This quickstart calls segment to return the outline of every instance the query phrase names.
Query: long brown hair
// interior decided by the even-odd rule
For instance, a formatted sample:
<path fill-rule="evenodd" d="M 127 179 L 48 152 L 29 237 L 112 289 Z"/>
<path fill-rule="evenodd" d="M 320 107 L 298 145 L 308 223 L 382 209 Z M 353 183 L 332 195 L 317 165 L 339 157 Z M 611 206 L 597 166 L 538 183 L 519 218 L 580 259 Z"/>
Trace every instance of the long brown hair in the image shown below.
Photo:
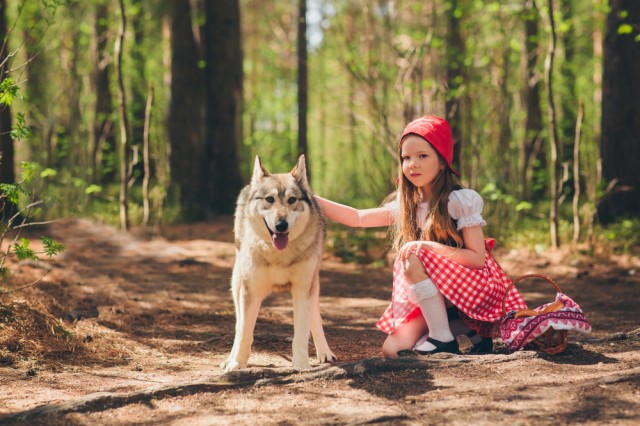
<path fill-rule="evenodd" d="M 429 210 L 427 216 L 425 229 L 421 230 L 416 216 L 418 203 L 421 202 L 421 191 L 405 177 L 402 167 L 402 141 L 398 146 L 398 156 L 400 163 L 398 169 L 398 190 L 390 195 L 387 200 L 397 199 L 399 203 L 399 218 L 391 228 L 391 235 L 393 243 L 393 248 L 396 252 L 407 242 L 420 240 L 433 241 L 452 246 L 462 247 L 464 242 L 456 229 L 455 224 L 448 211 L 449 194 L 459 187 L 456 177 L 447 166 L 440 170 L 431 185 L 433 197 L 429 203 Z M 440 164 L 447 164 L 442 156 L 438 153 Z"/>

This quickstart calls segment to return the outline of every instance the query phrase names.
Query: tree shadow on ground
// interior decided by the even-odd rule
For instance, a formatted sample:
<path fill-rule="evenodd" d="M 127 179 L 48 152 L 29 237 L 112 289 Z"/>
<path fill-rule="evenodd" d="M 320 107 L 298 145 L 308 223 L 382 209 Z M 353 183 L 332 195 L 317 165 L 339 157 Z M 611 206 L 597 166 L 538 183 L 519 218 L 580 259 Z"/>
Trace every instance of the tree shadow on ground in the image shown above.
<path fill-rule="evenodd" d="M 395 371 L 376 374 L 367 374 L 352 380 L 351 387 L 356 389 L 360 389 L 365 391 L 372 395 L 392 400 L 405 400 L 408 396 L 415 395 L 421 395 L 436 389 L 433 383 L 433 376 L 425 369 L 415 370 Z"/>
<path fill-rule="evenodd" d="M 596 424 L 628 422 L 635 420 L 635 425 L 640 419 L 640 404 L 637 398 L 633 398 L 631 395 L 637 394 L 640 384 L 640 375 L 637 374 L 626 378 L 619 383 L 609 384 L 605 385 L 608 387 L 614 386 L 618 388 L 615 392 L 602 392 L 603 383 L 599 385 L 595 383 L 591 386 L 581 388 L 575 398 L 575 403 L 572 410 L 562 414 L 560 421 L 557 422 L 561 424 L 592 423 Z M 631 396 L 628 398 L 620 398 L 619 395 L 626 395 Z"/>
<path fill-rule="evenodd" d="M 600 352 L 596 352 L 582 347 L 576 344 L 569 343 L 565 351 L 559 354 L 551 355 L 541 352 L 540 356 L 547 361 L 559 364 L 584 365 L 592 365 L 600 363 L 607 364 L 614 364 L 619 362 L 615 358 L 611 358 Z"/>

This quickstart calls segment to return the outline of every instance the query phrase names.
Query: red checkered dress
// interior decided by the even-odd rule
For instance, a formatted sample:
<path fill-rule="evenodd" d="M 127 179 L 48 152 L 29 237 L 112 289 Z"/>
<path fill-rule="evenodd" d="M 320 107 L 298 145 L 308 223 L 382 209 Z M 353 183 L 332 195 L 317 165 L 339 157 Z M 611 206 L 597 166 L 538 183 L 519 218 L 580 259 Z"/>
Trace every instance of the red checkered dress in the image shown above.
<path fill-rule="evenodd" d="M 486 252 L 485 263 L 482 269 L 469 269 L 443 256 L 423 248 L 415 254 L 421 259 L 427 273 L 444 297 L 459 309 L 461 319 L 482 336 L 489 337 L 497 332 L 496 326 L 502 314 L 501 305 L 504 292 L 511 281 L 492 256 L 491 251 L 496 242 L 489 238 L 485 242 Z M 380 329 L 388 334 L 393 333 L 396 327 L 405 321 L 421 314 L 419 306 L 410 301 L 408 284 L 405 278 L 402 262 L 396 260 L 394 264 L 392 301 L 376 325 Z M 512 288 L 506 301 L 506 311 L 525 309 L 526 305 L 516 288 Z"/>

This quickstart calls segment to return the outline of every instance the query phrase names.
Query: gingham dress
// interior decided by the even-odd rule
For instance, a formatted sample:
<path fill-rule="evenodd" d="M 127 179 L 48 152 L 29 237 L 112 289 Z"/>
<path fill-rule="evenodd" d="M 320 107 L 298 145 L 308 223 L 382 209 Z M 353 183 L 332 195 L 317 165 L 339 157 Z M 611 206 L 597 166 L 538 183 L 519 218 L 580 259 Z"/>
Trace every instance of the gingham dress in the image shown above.
<path fill-rule="evenodd" d="M 504 293 L 511 281 L 490 253 L 496 241 L 488 238 L 485 242 L 486 253 L 484 266 L 481 270 L 468 268 L 423 247 L 418 251 L 415 245 L 412 251 L 421 259 L 426 272 L 442 294 L 458 308 L 462 320 L 484 337 L 489 337 L 496 334 L 498 322 L 502 314 L 501 305 Z M 376 326 L 388 334 L 393 333 L 396 327 L 403 322 L 421 314 L 419 306 L 410 300 L 408 283 L 405 278 L 402 262 L 396 259 L 393 271 L 393 292 L 391 302 Z M 512 288 L 506 300 L 506 311 L 525 309 L 526 305 L 516 288 Z M 461 190 L 473 192 L 472 198 L 481 197 L 471 190 Z M 449 212 L 454 213 L 450 204 Z M 478 207 L 481 213 L 482 202 Z M 463 196 L 462 203 L 466 202 Z M 476 211 L 476 217 L 480 213 Z M 460 220 L 452 214 L 454 218 Z"/>

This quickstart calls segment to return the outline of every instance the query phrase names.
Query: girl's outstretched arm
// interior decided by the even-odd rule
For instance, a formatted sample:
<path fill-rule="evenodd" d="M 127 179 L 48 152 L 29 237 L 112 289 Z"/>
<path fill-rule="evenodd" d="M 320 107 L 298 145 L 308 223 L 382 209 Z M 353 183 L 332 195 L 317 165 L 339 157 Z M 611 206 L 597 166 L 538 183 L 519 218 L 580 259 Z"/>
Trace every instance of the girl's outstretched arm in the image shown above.
<path fill-rule="evenodd" d="M 369 209 L 359 210 L 352 207 L 334 202 L 315 195 L 315 199 L 320 205 L 325 215 L 330 219 L 339 223 L 352 227 L 375 227 L 388 226 L 393 223 L 393 219 L 392 214 L 389 209 L 382 207 Z"/>

